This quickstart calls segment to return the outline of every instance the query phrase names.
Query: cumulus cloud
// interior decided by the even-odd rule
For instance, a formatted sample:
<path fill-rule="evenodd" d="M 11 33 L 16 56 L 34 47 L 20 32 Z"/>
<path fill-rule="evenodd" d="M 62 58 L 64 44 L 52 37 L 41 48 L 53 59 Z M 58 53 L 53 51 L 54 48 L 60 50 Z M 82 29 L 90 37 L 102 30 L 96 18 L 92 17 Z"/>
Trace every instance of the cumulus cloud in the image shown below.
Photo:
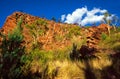
<path fill-rule="evenodd" d="M 82 7 L 84 8 L 76 9 L 72 14 L 68 14 L 66 17 L 66 18 L 65 22 L 68 23 L 73 23 L 71 24 L 75 23 L 79 23 L 81 20 L 83 16 L 87 11 L 87 8 L 86 7 Z"/>
<path fill-rule="evenodd" d="M 61 16 L 61 21 L 63 22 L 64 21 L 66 16 L 64 15 L 66 14 L 62 15 Z"/>
<path fill-rule="evenodd" d="M 92 9 L 94 10 L 89 11 L 87 10 L 86 14 L 87 14 L 85 18 L 83 19 L 82 20 L 80 23 L 82 25 L 90 24 L 102 21 L 104 16 L 103 14 L 108 11 L 106 10 L 101 10 L 97 8 Z M 99 13 L 99 15 L 96 14 Z"/>
<path fill-rule="evenodd" d="M 87 7 L 81 7 L 83 8 L 79 8 L 74 11 L 70 14 L 67 14 L 67 16 L 63 15 L 61 16 L 61 20 L 65 22 L 66 23 L 71 23 L 72 24 L 77 23 L 81 25 L 92 24 L 92 23 L 101 22 L 103 19 L 105 11 L 106 12 L 108 11 L 104 9 L 102 10 L 98 8 L 93 8 L 92 10 L 88 10 Z M 107 18 L 111 19 L 113 15 L 110 17 Z"/>

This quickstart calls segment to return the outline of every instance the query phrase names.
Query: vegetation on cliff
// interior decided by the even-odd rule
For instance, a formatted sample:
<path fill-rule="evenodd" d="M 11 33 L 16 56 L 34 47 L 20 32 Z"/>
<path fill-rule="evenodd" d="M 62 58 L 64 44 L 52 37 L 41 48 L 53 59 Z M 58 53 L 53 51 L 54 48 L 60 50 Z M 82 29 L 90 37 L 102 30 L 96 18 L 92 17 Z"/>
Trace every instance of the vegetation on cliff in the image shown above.
<path fill-rule="evenodd" d="M 120 55 L 120 31 L 118 26 L 115 31 L 111 26 L 109 26 L 105 24 L 98 25 L 100 26 L 92 27 L 92 26 L 87 28 L 78 26 L 76 25 L 69 24 L 55 23 L 54 21 L 50 21 L 29 15 L 27 14 L 17 12 L 7 18 L 6 22 L 0 31 L 0 74 L 1 79 L 119 79 L 120 77 L 120 59 L 119 61 Z M 108 26 L 110 30 L 110 32 L 108 32 L 108 31 Z M 12 25 L 9 24 L 12 22 Z"/>

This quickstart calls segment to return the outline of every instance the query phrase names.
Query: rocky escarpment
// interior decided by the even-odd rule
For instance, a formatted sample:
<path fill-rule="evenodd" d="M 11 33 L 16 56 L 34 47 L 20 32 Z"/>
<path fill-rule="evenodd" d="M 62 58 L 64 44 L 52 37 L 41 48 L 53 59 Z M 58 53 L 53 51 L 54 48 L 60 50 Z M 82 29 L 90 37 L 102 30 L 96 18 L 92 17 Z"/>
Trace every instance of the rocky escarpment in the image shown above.
<path fill-rule="evenodd" d="M 2 76 L 0 74 L 1 79 L 16 79 L 20 78 L 23 79 L 30 78 L 55 79 L 71 79 L 69 78 L 74 79 L 78 78 L 82 79 L 87 78 L 94 78 L 91 76 L 95 76 L 95 78 L 105 79 L 112 78 L 118 79 L 120 75 L 115 73 L 119 72 L 118 68 L 119 70 L 120 64 L 119 66 L 120 48 L 120 38 L 119 40 L 120 35 L 119 31 L 115 31 L 111 33 L 112 35 L 107 36 L 109 33 L 108 29 L 112 28 L 106 24 L 102 24 L 98 26 L 90 27 L 82 27 L 75 25 L 69 24 L 59 23 L 42 18 L 37 17 L 27 14 L 19 12 L 15 12 L 7 18 L 5 23 L 3 27 L 0 30 L 0 69 Z M 7 37 L 7 35 L 12 32 L 14 33 L 10 35 L 14 38 Z M 13 28 L 15 28 L 18 26 L 19 22 L 21 22 L 20 27 L 17 28 L 17 30 Z M 24 39 L 21 39 L 21 32 L 23 33 Z M 102 39 L 103 35 L 106 35 L 106 39 Z M 37 48 L 32 48 L 35 44 L 37 44 Z M 83 60 L 81 61 L 70 61 L 76 59 L 79 60 Z M 108 37 L 114 38 L 116 39 L 111 39 L 108 41 Z M 102 47 L 106 49 L 104 50 L 99 50 L 102 49 L 101 47 Z M 113 50 L 112 55 L 109 51 Z M 100 47 L 99 43 L 103 43 Z M 3 42 L 3 37 L 6 37 Z M 113 71 L 112 75 L 111 71 Z M 18 34 L 14 34 L 17 33 L 18 31 Z M 17 40 L 20 39 L 20 41 Z M 107 49 L 108 52 L 106 52 Z M 112 29 L 111 32 L 113 31 Z M 4 36 L 1 35 L 6 35 Z M 57 49 L 62 49 L 60 50 Z M 98 58 L 96 59 L 93 58 Z"/>
<path fill-rule="evenodd" d="M 102 24 L 96 27 L 91 27 L 87 29 L 87 34 L 86 32 L 87 36 L 87 46 L 90 47 L 99 48 L 97 47 L 99 42 L 101 39 L 101 37 L 102 33 L 106 33 L 107 34 L 108 33 L 108 29 L 106 24 Z"/>
<path fill-rule="evenodd" d="M 3 26 L 0 30 L 0 32 L 7 35 L 8 33 L 12 32 L 12 31 L 17 25 L 18 21 L 22 18 L 22 24 L 23 32 L 22 32 L 24 36 L 24 45 L 28 48 L 30 48 L 32 44 L 33 38 L 31 34 L 30 33 L 30 29 L 25 26 L 29 25 L 28 26 L 34 25 L 37 30 L 35 31 L 44 31 L 44 33 L 43 34 L 38 36 L 37 39 L 37 40 L 42 46 L 40 47 L 41 49 L 50 50 L 54 49 L 59 48 L 63 49 L 64 47 L 72 45 L 75 42 L 71 41 L 76 38 L 77 38 L 77 40 L 81 41 L 82 37 L 85 37 L 86 39 L 86 44 L 84 49 L 84 45 L 80 48 L 86 50 L 85 49 L 86 49 L 91 51 L 91 48 L 94 52 L 94 50 L 98 50 L 99 49 L 98 44 L 101 38 L 101 35 L 103 32 L 106 33 L 108 32 L 108 25 L 104 24 L 98 25 L 100 26 L 85 28 L 86 27 L 81 28 L 76 25 L 66 24 L 61 23 L 57 23 L 53 21 L 48 20 L 44 18 L 41 18 L 24 13 L 20 12 L 14 12 L 12 15 L 8 16 L 6 20 L 4 25 Z M 76 33 L 73 33 L 74 32 Z"/>
<path fill-rule="evenodd" d="M 109 26 L 106 24 L 102 24 L 98 26 L 95 26 L 84 29 L 83 30 L 86 37 L 86 45 L 82 45 L 80 49 L 79 48 L 79 53 L 80 53 L 84 56 L 86 55 L 90 55 L 96 53 L 96 52 L 100 52 L 101 49 L 98 44 L 99 44 L 99 43 L 101 39 L 102 33 L 108 34 L 108 28 L 111 28 L 111 26 Z"/>
<path fill-rule="evenodd" d="M 45 33 L 41 35 L 40 34 L 38 38 L 37 36 L 37 41 L 43 46 L 39 48 L 47 50 L 49 50 L 57 48 L 60 48 L 61 49 L 72 44 L 70 40 L 71 39 L 69 39 L 65 36 L 69 33 L 68 28 L 76 27 L 76 25 L 67 24 L 57 23 L 53 21 L 50 21 L 44 18 L 41 18 L 34 16 L 24 13 L 20 12 L 14 12 L 14 13 L 7 17 L 7 18 L 4 25 L 3 26 L 0 30 L 0 32 L 7 35 L 8 33 L 12 32 L 12 31 L 17 25 L 18 21 L 22 18 L 22 24 L 23 32 L 22 32 L 24 36 L 24 45 L 28 48 L 30 48 L 33 40 L 32 35 L 30 33 L 30 29 L 25 26 L 29 25 L 27 26 L 35 25 L 39 31 L 45 31 Z M 35 23 L 38 22 L 39 22 L 39 24 Z"/>
<path fill-rule="evenodd" d="M 5 33 L 3 34 L 8 34 L 8 32 L 12 31 L 17 25 L 17 23 L 21 16 L 23 18 L 23 22 L 22 25 L 26 24 L 30 24 L 36 20 L 36 19 L 40 19 L 39 18 L 31 15 L 20 12 L 14 12 L 13 14 L 7 17 L 5 22 L 1 29 L 0 28 L 1 32 Z"/>

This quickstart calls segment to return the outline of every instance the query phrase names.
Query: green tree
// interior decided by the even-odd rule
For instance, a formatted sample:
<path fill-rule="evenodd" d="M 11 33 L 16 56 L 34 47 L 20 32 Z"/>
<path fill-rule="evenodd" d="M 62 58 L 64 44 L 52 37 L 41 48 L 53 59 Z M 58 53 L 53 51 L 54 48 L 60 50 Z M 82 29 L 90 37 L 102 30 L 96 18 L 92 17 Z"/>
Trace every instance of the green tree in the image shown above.
<path fill-rule="evenodd" d="M 50 19 L 56 22 L 56 18 L 54 17 L 53 17 Z"/>
<path fill-rule="evenodd" d="M 2 57 L 1 58 L 2 62 L 1 60 L 1 67 L 0 71 L 3 79 L 16 79 L 20 77 L 21 75 L 21 68 L 22 64 L 21 61 L 20 63 L 21 57 L 24 53 L 24 46 L 22 44 L 23 40 L 22 29 L 21 24 L 22 26 L 22 19 L 20 18 L 19 22 L 18 22 L 16 27 L 12 32 L 7 35 L 5 35 L 1 34 L 2 38 L 3 38 L 2 43 L 0 46 L 1 52 Z"/>

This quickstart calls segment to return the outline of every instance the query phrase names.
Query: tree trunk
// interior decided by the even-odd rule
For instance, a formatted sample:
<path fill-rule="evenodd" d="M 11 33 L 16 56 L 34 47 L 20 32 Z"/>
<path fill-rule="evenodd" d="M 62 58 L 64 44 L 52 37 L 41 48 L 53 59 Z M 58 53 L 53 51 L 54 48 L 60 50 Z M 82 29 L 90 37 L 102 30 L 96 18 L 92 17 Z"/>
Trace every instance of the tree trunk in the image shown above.
<path fill-rule="evenodd" d="M 108 23 L 107 26 L 108 34 L 110 37 L 110 27 Z"/>

